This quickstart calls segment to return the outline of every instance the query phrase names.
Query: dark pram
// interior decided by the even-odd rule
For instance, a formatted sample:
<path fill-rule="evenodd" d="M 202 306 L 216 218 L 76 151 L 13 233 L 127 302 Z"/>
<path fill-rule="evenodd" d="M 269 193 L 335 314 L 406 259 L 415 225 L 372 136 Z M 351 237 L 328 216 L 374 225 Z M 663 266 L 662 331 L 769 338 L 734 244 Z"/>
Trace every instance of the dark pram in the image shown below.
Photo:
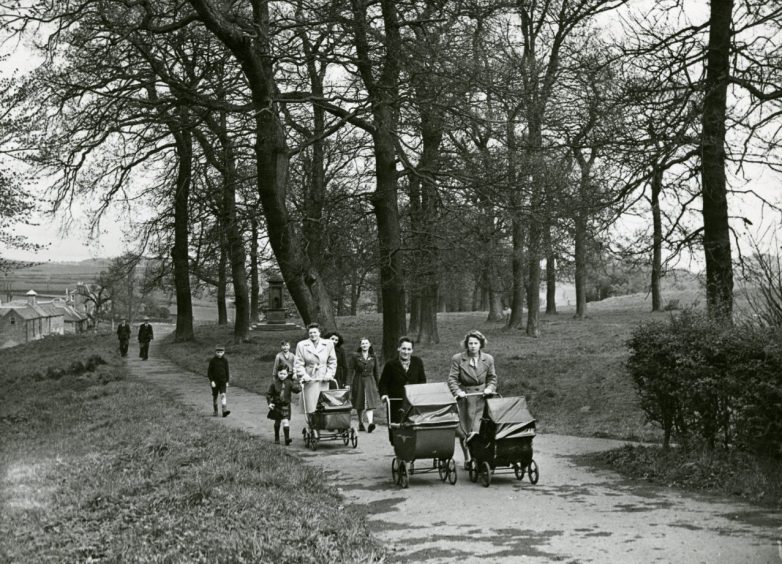
<path fill-rule="evenodd" d="M 403 414 L 401 423 L 388 423 L 395 454 L 392 464 L 392 479 L 403 488 L 408 488 L 409 478 L 414 472 L 414 462 L 420 458 L 433 458 L 431 468 L 415 469 L 416 474 L 437 471 L 441 480 L 455 484 L 457 480 L 456 467 L 453 457 L 456 429 L 459 421 L 456 402 L 445 383 L 422 384 L 406 385 L 402 410 Z M 390 402 L 387 402 L 387 412 L 390 422 Z"/>
<path fill-rule="evenodd" d="M 357 447 L 358 438 L 356 432 L 351 426 L 351 414 L 352 406 L 349 389 L 322 390 L 319 395 L 316 410 L 309 417 L 308 427 L 303 430 L 305 445 L 315 451 L 320 441 L 341 440 L 344 445 L 352 444 L 353 448 Z M 305 393 L 301 397 L 305 402 Z"/>
<path fill-rule="evenodd" d="M 531 483 L 537 484 L 539 476 L 538 467 L 533 458 L 532 442 L 535 435 L 535 420 L 529 411 L 524 397 L 501 398 L 486 398 L 479 434 L 468 438 L 467 442 L 472 460 L 469 469 L 469 476 L 472 482 L 476 482 L 480 476 L 483 485 L 487 487 L 491 484 L 492 475 L 498 466 L 508 466 L 512 468 L 517 479 L 521 480 L 527 474 Z"/>

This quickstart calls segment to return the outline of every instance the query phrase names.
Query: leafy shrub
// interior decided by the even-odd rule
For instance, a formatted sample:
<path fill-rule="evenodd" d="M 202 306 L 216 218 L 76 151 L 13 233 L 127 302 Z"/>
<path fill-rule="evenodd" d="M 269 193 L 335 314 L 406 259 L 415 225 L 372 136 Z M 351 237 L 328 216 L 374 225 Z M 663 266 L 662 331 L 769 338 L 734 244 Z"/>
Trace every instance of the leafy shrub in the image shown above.
<path fill-rule="evenodd" d="M 776 456 L 782 456 L 782 335 L 779 331 L 747 326 L 722 326 L 692 312 L 686 311 L 667 322 L 653 322 L 637 327 L 627 344 L 631 351 L 627 365 L 639 395 L 641 406 L 648 418 L 661 426 L 664 432 L 664 447 L 668 447 L 673 436 L 685 444 L 696 439 L 712 450 L 718 441 L 726 447 L 738 446 Z"/>

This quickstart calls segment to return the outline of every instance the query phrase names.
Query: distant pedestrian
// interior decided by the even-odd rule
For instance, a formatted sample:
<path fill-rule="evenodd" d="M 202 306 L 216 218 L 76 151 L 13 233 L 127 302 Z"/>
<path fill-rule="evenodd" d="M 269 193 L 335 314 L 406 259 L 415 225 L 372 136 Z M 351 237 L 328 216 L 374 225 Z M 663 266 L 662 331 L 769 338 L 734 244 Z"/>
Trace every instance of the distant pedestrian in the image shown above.
<path fill-rule="evenodd" d="M 279 369 L 283 366 L 287 366 L 289 375 L 293 375 L 294 354 L 290 350 L 290 341 L 284 340 L 280 344 L 280 350 L 277 354 L 274 361 L 272 377 L 272 381 L 276 380 Z"/>
<path fill-rule="evenodd" d="M 153 328 L 149 322 L 149 318 L 145 316 L 144 321 L 140 326 L 138 331 L 139 355 L 143 360 L 148 360 L 149 347 L 150 341 L 154 339 L 153 332 Z"/>
<path fill-rule="evenodd" d="M 227 417 L 230 413 L 227 404 L 226 390 L 230 379 L 229 364 L 224 355 L 226 349 L 222 346 L 217 346 L 215 350 L 215 355 L 210 361 L 208 367 L 208 378 L 210 382 L 213 402 L 213 416 L 218 417 L 218 396 L 219 396 L 222 409 L 222 416 Z"/>
<path fill-rule="evenodd" d="M 357 352 L 352 355 L 349 362 L 349 380 L 351 387 L 351 397 L 353 405 L 357 413 L 359 424 L 359 431 L 364 431 L 364 417 L 367 423 L 367 432 L 371 433 L 375 428 L 373 417 L 373 411 L 380 402 L 380 398 L 377 387 L 379 379 L 378 362 L 369 339 L 362 337 Z"/>
<path fill-rule="evenodd" d="M 337 360 L 337 366 L 334 376 L 334 380 L 336 387 L 341 389 L 348 385 L 348 380 L 347 376 L 348 372 L 348 361 L 346 353 L 343 348 L 344 340 L 340 333 L 334 331 L 326 334 L 325 338 L 330 339 L 334 344 L 334 349 Z"/>
<path fill-rule="evenodd" d="M 269 386 L 266 397 L 270 411 L 267 417 L 274 421 L 274 426 L 275 444 L 280 444 L 280 438 L 279 433 L 281 424 L 282 425 L 284 436 L 284 443 L 287 447 L 293 441 L 290 437 L 291 399 L 292 392 L 301 392 L 301 386 L 295 377 L 289 377 L 293 372 L 288 370 L 287 366 L 282 365 L 278 370 L 275 380 Z"/>
<path fill-rule="evenodd" d="M 126 357 L 128 352 L 129 346 L 129 342 L 131 335 L 131 330 L 130 326 L 125 319 L 122 319 L 117 329 L 117 336 L 119 341 L 119 345 L 120 353 L 122 357 Z"/>

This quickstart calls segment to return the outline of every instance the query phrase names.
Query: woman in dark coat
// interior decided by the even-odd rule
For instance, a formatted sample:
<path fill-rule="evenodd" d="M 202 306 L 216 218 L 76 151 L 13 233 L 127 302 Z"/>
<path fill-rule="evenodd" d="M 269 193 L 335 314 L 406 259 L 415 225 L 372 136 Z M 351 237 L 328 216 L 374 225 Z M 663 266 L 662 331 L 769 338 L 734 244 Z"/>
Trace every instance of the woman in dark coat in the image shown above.
<path fill-rule="evenodd" d="M 383 369 L 378 387 L 381 398 L 389 401 L 391 418 L 390 423 L 396 423 L 401 422 L 402 418 L 401 410 L 404 396 L 404 385 L 409 384 L 417 384 L 426 383 L 426 377 L 422 360 L 418 357 L 413 356 L 413 341 L 408 337 L 400 337 L 398 344 L 398 358 L 386 362 Z"/>
<path fill-rule="evenodd" d="M 359 424 L 359 431 L 364 431 L 362 411 L 366 418 L 367 426 L 366 430 L 369 434 L 376 428 L 373 419 L 373 410 L 380 402 L 377 386 L 378 380 L 378 363 L 371 344 L 368 338 L 362 337 L 357 352 L 352 355 L 349 362 L 349 380 L 351 384 L 351 400 L 358 416 Z"/>
<path fill-rule="evenodd" d="M 325 334 L 325 338 L 330 339 L 334 344 L 334 349 L 337 361 L 336 371 L 334 375 L 334 380 L 338 389 L 343 389 L 348 383 L 348 360 L 345 350 L 343 349 L 344 339 L 337 331 Z"/>

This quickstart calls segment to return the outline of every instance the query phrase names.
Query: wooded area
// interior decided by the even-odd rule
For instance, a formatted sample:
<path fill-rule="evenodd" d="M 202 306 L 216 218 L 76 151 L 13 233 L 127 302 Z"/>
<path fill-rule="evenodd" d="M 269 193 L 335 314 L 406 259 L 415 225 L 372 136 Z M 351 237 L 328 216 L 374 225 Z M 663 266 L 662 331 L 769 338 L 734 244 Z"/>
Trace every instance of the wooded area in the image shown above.
<path fill-rule="evenodd" d="M 403 1 L 383 0 L 291 1 L 231 0 L 29 0 L 0 3 L 5 44 L 32 45 L 43 62 L 30 73 L 18 73 L 2 82 L 2 152 L 28 165 L 33 175 L 48 179 L 53 212 L 88 197 L 95 226 L 108 208 L 150 207 L 155 213 L 137 225 L 135 256 L 156 256 L 161 266 L 157 281 L 175 287 L 178 340 L 193 338 L 192 294 L 202 286 L 214 287 L 223 320 L 228 286 L 236 299 L 235 339 L 244 339 L 259 312 L 260 277 L 278 268 L 302 320 L 336 328 L 335 316 L 355 314 L 368 302 L 383 312 L 383 353 L 390 356 L 403 333 L 423 342 L 438 342 L 437 312 L 474 307 L 489 310 L 489 320 L 499 321 L 509 305 L 508 325 L 539 335 L 540 287 L 546 287 L 546 312 L 555 313 L 557 280 L 575 280 L 577 317 L 583 317 L 597 267 L 619 257 L 646 266 L 655 310 L 663 308 L 659 279 L 682 252 L 696 252 L 705 258 L 708 311 L 713 319 L 732 319 L 735 215 L 729 208 L 729 198 L 758 198 L 768 210 L 778 210 L 750 185 L 730 181 L 747 164 L 779 169 L 782 66 L 777 47 L 782 36 L 782 5 L 760 0 L 715 0 L 697 11 L 681 1 L 635 2 L 628 0 Z M 6 171 L 0 177 L 0 217 L 18 220 L 30 211 L 21 184 Z M 642 227 L 623 240 L 613 238 L 613 227 L 629 217 L 640 218 Z"/>

